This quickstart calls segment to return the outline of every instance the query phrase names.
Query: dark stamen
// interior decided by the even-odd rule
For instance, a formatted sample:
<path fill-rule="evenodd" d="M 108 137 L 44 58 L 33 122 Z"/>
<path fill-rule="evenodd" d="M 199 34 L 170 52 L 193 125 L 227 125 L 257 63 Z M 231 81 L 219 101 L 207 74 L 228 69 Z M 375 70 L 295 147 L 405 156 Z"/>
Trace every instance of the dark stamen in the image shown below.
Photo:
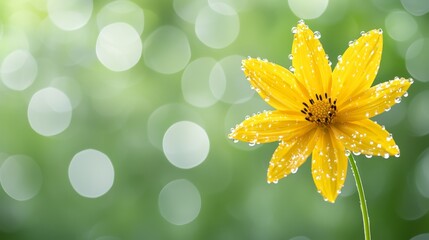
<path fill-rule="evenodd" d="M 305 114 L 307 113 L 303 110 L 300 111 L 304 114 Z"/>
<path fill-rule="evenodd" d="M 311 104 L 314 104 L 314 100 L 312 99 L 309 100 Z"/>
<path fill-rule="evenodd" d="M 309 106 L 304 102 L 303 101 L 303 105 L 307 107 L 308 109 Z"/>
<path fill-rule="evenodd" d="M 319 100 L 319 98 L 318 94 L 314 94 L 316 95 L 316 99 Z"/>
<path fill-rule="evenodd" d="M 328 99 L 328 96 L 326 92 L 325 94 L 325 98 Z"/>

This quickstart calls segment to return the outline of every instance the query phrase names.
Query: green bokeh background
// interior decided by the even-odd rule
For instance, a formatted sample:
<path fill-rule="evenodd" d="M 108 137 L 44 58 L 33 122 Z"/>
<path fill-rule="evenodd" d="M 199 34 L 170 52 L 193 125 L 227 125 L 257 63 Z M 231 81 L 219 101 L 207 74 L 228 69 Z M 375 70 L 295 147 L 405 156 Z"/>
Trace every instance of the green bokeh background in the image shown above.
<path fill-rule="evenodd" d="M 40 191 L 31 200 L 16 201 L 4 191 L 0 190 L 0 239 L 230 239 L 291 239 L 295 240 L 322 239 L 364 239 L 358 198 L 350 171 L 342 193 L 335 204 L 325 202 L 317 192 L 312 180 L 309 161 L 304 164 L 297 173 L 275 184 L 266 184 L 266 169 L 276 143 L 253 147 L 233 142 L 226 137 L 231 127 L 243 120 L 245 115 L 271 109 L 255 94 L 250 101 L 234 104 L 219 101 L 210 107 L 200 108 L 188 103 L 183 96 L 181 84 L 183 70 L 173 74 L 158 73 L 146 65 L 143 58 L 129 71 L 115 72 L 103 66 L 97 58 L 95 50 L 98 33 L 97 14 L 109 1 L 95 1 L 89 22 L 79 30 L 65 31 L 55 26 L 48 17 L 47 4 L 44 0 L 28 1 L 0 1 L 0 61 L 16 49 L 27 49 L 38 62 L 38 73 L 33 85 L 21 91 L 14 91 L 0 83 L 0 165 L 8 156 L 22 154 L 30 157 L 40 166 L 43 181 Z M 408 109 L 417 94 L 428 90 L 429 75 L 416 79 L 408 95 L 400 104 L 376 119 L 392 133 L 401 150 L 401 157 L 391 159 L 356 157 L 366 192 L 372 227 L 373 239 L 429 239 L 429 200 L 417 188 L 416 173 L 429 139 L 428 135 L 417 134 L 410 119 L 417 117 Z M 170 0 L 134 0 L 144 13 L 144 29 L 140 37 L 144 47 L 146 38 L 161 26 L 170 25 L 179 28 L 187 35 L 191 48 L 191 61 L 205 56 L 219 60 L 232 55 L 263 57 L 286 67 L 290 66 L 289 55 L 293 37 L 290 30 L 300 18 L 291 9 L 287 1 L 229 0 L 209 2 L 225 2 L 238 12 L 240 29 L 237 39 L 225 48 L 214 49 L 207 46 L 196 37 L 194 24 L 185 21 L 177 15 Z M 395 41 L 386 30 L 386 17 L 393 11 L 406 11 L 404 1 L 374 0 L 330 0 L 326 11 L 318 18 L 305 20 L 311 29 L 322 32 L 321 42 L 329 56 L 336 56 L 344 52 L 349 41 L 358 38 L 361 30 L 384 28 L 384 45 L 382 63 L 375 83 L 384 82 L 396 76 L 413 77 L 406 67 L 406 51 L 413 42 L 426 38 L 426 48 L 422 49 L 428 54 L 429 14 L 414 15 L 408 13 L 418 26 L 417 31 L 405 41 Z M 163 136 L 167 126 L 181 120 L 193 121 L 206 131 L 210 142 L 209 154 L 203 163 L 191 169 L 179 169 L 169 162 L 160 148 L 151 143 L 149 135 Z M 115 175 L 113 186 L 107 193 L 97 198 L 82 197 L 73 189 L 68 176 L 68 168 L 73 155 L 85 149 L 96 149 L 107 155 L 113 164 Z M 29 101 L 36 91 L 53 85 L 66 93 L 74 104 L 70 126 L 58 135 L 48 137 L 39 135 L 31 128 L 27 115 Z M 160 215 L 159 196 L 165 184 L 178 179 L 186 179 L 196 186 L 201 197 L 201 211 L 192 222 L 182 225 L 174 225 Z M 167 115 L 154 125 L 148 123 L 152 113 L 164 105 L 170 106 Z M 69 79 L 60 85 L 54 80 L 59 78 Z M 429 181 L 429 169 L 424 169 L 426 180 Z M 427 10 L 428 0 L 420 2 Z M 226 81 L 243 81 L 245 77 Z M 79 61 L 73 61 L 77 51 Z M 331 57 L 334 66 L 337 57 Z"/>

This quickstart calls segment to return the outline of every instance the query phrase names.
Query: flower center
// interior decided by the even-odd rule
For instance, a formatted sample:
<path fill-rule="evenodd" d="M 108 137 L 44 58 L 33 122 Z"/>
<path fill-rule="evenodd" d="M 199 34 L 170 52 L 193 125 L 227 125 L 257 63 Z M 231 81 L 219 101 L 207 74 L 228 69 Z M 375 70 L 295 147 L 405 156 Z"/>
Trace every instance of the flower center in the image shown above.
<path fill-rule="evenodd" d="M 336 104 L 336 100 L 332 101 L 326 92 L 323 97 L 323 95 L 316 94 L 316 100 L 313 99 L 309 99 L 308 103 L 303 102 L 304 107 L 301 111 L 305 116 L 305 120 L 315 123 L 320 126 L 326 126 L 330 124 L 334 118 L 336 114 L 337 109 Z"/>

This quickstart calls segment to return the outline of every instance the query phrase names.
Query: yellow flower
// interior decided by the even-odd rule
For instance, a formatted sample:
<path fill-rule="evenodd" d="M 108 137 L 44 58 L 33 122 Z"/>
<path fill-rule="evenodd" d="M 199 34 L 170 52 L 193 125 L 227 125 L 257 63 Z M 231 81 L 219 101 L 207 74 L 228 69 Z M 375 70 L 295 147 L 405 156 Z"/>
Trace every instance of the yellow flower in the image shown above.
<path fill-rule="evenodd" d="M 352 152 L 357 155 L 364 154 L 368 157 L 381 156 L 387 158 L 392 155 L 399 156 L 399 149 L 389 132 L 370 118 L 390 109 L 394 104 L 399 102 L 412 83 L 412 79 L 397 78 L 371 87 L 379 68 L 382 50 L 382 29 L 361 33 L 360 38 L 349 43 L 349 47 L 342 56 L 338 56 L 338 63 L 332 72 L 330 63 L 319 40 L 320 32 L 312 32 L 302 20 L 292 30 L 294 37 L 291 56 L 292 64 L 290 71 L 266 60 L 248 58 L 242 62 L 244 72 L 252 86 L 267 103 L 276 110 L 261 113 L 247 119 L 235 127 L 230 134 L 230 138 L 255 144 L 279 141 L 279 145 L 273 155 L 268 168 L 267 181 L 275 183 L 280 179 L 296 171 L 312 153 L 311 170 L 315 185 L 326 201 L 334 202 L 344 184 L 348 162 L 347 156 Z"/>

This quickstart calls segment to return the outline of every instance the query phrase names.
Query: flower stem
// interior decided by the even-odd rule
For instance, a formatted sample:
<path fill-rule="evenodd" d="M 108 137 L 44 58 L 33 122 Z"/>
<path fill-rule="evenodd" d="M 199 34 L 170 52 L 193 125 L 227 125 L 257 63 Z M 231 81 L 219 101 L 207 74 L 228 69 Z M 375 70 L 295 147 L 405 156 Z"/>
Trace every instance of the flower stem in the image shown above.
<path fill-rule="evenodd" d="M 355 180 L 358 193 L 360 202 L 360 206 L 362 214 L 363 224 L 364 230 L 365 240 L 369 240 L 371 239 L 370 228 L 370 221 L 368 213 L 364 191 L 359 172 L 356 163 L 352 154 L 349 155 L 349 159 L 351 166 L 352 170 Z"/>

